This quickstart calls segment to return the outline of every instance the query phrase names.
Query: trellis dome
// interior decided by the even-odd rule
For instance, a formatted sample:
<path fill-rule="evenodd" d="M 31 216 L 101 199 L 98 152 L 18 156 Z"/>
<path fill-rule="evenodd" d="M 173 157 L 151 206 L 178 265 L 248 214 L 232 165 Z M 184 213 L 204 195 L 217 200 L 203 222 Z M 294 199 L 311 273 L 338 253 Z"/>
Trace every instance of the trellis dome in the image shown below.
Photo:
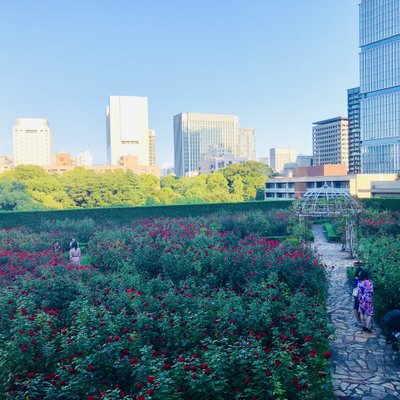
<path fill-rule="evenodd" d="M 362 211 L 362 208 L 358 201 L 352 197 L 348 191 L 341 189 L 330 187 L 325 183 L 322 187 L 308 190 L 301 199 L 297 200 L 294 206 L 295 213 L 300 217 L 348 217 L 354 216 Z"/>

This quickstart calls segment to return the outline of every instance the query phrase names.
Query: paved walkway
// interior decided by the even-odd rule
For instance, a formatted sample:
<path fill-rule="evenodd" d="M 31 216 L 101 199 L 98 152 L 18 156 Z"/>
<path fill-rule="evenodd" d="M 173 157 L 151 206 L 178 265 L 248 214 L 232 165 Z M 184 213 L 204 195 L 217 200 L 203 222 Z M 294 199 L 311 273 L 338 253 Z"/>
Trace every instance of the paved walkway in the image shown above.
<path fill-rule="evenodd" d="M 331 343 L 333 373 L 332 378 L 336 398 L 342 400 L 373 400 L 377 399 L 390 400 L 400 400 L 400 354 L 393 351 L 390 345 L 386 344 L 385 338 L 377 324 L 373 323 L 373 334 L 363 332 L 361 326 L 357 326 L 353 313 L 353 302 L 351 293 L 352 289 L 347 280 L 346 267 L 353 265 L 353 260 L 348 259 L 348 252 L 341 252 L 341 244 L 327 242 L 324 234 L 322 225 L 314 225 L 313 228 L 315 241 L 314 246 L 325 264 L 333 268 L 328 293 L 328 316 L 335 330 L 335 334 Z"/>

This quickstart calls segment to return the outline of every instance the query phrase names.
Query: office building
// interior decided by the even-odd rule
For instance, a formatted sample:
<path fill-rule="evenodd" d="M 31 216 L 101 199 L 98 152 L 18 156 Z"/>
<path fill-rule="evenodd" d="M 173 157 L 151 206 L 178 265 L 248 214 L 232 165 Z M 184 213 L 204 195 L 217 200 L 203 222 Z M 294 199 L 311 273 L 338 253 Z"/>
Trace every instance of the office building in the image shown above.
<path fill-rule="evenodd" d="M 301 154 L 297 156 L 296 161 L 296 167 L 308 167 L 313 165 L 313 156 L 311 155 L 305 155 Z"/>
<path fill-rule="evenodd" d="M 258 161 L 262 163 L 267 165 L 268 167 L 270 164 L 270 162 L 269 157 L 260 157 Z"/>
<path fill-rule="evenodd" d="M 294 163 L 296 160 L 296 149 L 289 147 L 285 148 L 270 148 L 270 165 L 271 169 L 279 173 L 283 173 L 284 165 L 288 163 Z"/>
<path fill-rule="evenodd" d="M 148 122 L 148 101 L 147 97 L 122 96 L 110 96 L 109 100 L 109 104 L 106 109 L 107 131 L 107 160 L 110 165 L 118 165 L 121 157 L 130 155 L 137 157 L 140 165 L 150 165 L 150 158 L 149 131 Z"/>
<path fill-rule="evenodd" d="M 76 161 L 72 158 L 71 157 L 69 153 L 61 151 L 62 152 L 57 152 L 55 156 L 55 165 L 58 166 L 62 167 L 63 166 L 72 166 L 76 164 Z"/>
<path fill-rule="evenodd" d="M 76 158 L 76 164 L 77 166 L 88 167 L 93 165 L 93 158 L 92 154 L 88 151 L 84 151 L 84 152 L 79 153 Z"/>
<path fill-rule="evenodd" d="M 254 145 L 254 129 L 250 134 L 250 130 L 240 128 L 238 124 L 238 117 L 233 115 L 226 115 L 195 113 L 182 113 L 174 116 L 174 167 L 176 176 L 193 176 L 198 174 L 201 160 L 208 158 L 230 156 L 241 158 L 253 153 Z"/>
<path fill-rule="evenodd" d="M 109 165 L 94 165 L 84 166 L 85 170 L 93 171 L 97 173 L 104 173 L 110 171 L 116 171 L 121 170 L 126 171 L 130 171 L 137 175 L 154 175 L 160 178 L 160 168 L 155 165 L 151 166 L 147 165 L 140 165 L 136 156 L 127 155 L 120 157 L 119 164 L 115 166 Z M 77 167 L 73 165 L 56 165 L 44 168 L 51 173 L 56 173 L 60 175 L 66 172 L 74 170 L 73 169 Z"/>
<path fill-rule="evenodd" d="M 400 180 L 390 181 L 371 181 L 371 197 L 376 198 L 400 198 Z"/>
<path fill-rule="evenodd" d="M 312 130 L 313 138 L 313 157 L 314 165 L 335 164 L 344 164 L 348 168 L 348 117 L 337 117 L 330 119 L 314 122 Z"/>
<path fill-rule="evenodd" d="M 348 122 L 349 162 L 349 174 L 356 174 L 361 172 L 361 142 L 360 119 L 360 88 L 356 87 L 347 90 L 348 106 Z"/>
<path fill-rule="evenodd" d="M 29 164 L 43 166 L 51 165 L 51 158 L 52 154 L 51 149 L 52 144 L 51 139 L 51 132 L 47 119 L 31 118 L 18 118 L 13 129 L 13 160 L 15 166 L 22 164 Z"/>
<path fill-rule="evenodd" d="M 220 157 L 212 157 L 206 158 L 200 161 L 199 166 L 199 174 L 209 174 L 217 171 L 222 168 L 224 168 L 232 164 L 242 164 L 249 160 L 246 158 L 239 158 L 229 155 Z"/>
<path fill-rule="evenodd" d="M 149 129 L 149 165 L 156 165 L 156 139 L 155 132 L 153 129 Z"/>
<path fill-rule="evenodd" d="M 362 0 L 359 7 L 360 33 L 360 123 L 362 144 L 361 149 L 361 165 L 363 173 L 398 173 L 400 168 L 400 0 Z"/>
<path fill-rule="evenodd" d="M 256 160 L 255 143 L 255 128 L 238 128 L 238 138 L 236 154 L 241 155 L 239 156 L 248 160 Z"/>
<path fill-rule="evenodd" d="M 298 167 L 294 169 L 293 176 L 289 177 L 285 177 L 269 178 L 265 185 L 264 194 L 265 192 L 265 200 L 288 200 L 302 197 L 310 189 L 322 188 L 326 184 L 331 187 L 344 190 L 359 198 L 370 198 L 376 196 L 383 191 L 375 189 L 379 186 L 376 182 L 392 182 L 388 185 L 394 186 L 393 182 L 396 178 L 396 174 L 347 174 L 347 166 L 343 164 L 333 165 L 326 164 L 317 166 L 305 167 Z"/>

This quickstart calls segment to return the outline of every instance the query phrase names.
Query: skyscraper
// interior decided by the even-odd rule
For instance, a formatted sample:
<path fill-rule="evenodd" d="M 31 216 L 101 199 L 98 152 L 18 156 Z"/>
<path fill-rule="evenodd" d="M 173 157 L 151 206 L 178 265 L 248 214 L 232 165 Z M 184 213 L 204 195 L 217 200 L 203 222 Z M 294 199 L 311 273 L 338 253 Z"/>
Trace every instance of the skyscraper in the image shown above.
<path fill-rule="evenodd" d="M 109 104 L 106 109 L 107 129 L 107 155 L 108 163 L 112 165 L 118 165 L 121 157 L 129 155 L 138 157 L 139 165 L 149 165 L 149 155 L 150 157 L 149 142 L 148 113 L 148 101 L 147 97 L 122 96 L 110 96 L 109 100 Z"/>
<path fill-rule="evenodd" d="M 31 118 L 20 118 L 16 120 L 16 124 L 13 129 L 13 151 L 14 165 L 26 164 L 30 164 L 42 166 L 49 166 L 51 163 L 51 132 L 47 119 Z"/>
<path fill-rule="evenodd" d="M 349 174 L 356 174 L 361 173 L 361 154 L 360 117 L 360 88 L 356 87 L 347 90 L 348 96 L 348 126 L 349 134 L 348 132 L 349 150 Z"/>
<path fill-rule="evenodd" d="M 270 148 L 270 168 L 279 173 L 283 172 L 285 164 L 290 163 L 294 163 L 296 160 L 296 149 L 289 147 L 285 148 Z"/>
<path fill-rule="evenodd" d="M 226 115 L 195 113 L 182 113 L 174 116 L 174 153 L 175 163 L 174 167 L 176 176 L 192 176 L 198 174 L 199 171 L 200 161 L 208 157 L 222 157 L 226 155 L 238 157 L 246 157 L 254 151 L 254 130 L 243 129 L 238 127 L 238 117 L 233 115 Z"/>
<path fill-rule="evenodd" d="M 256 160 L 255 141 L 255 128 L 238 128 L 238 141 L 236 154 L 241 155 L 237 157 L 247 158 L 249 160 Z"/>
<path fill-rule="evenodd" d="M 335 164 L 344 164 L 348 166 L 348 117 L 338 117 L 329 119 L 315 122 L 314 121 L 312 130 L 313 136 L 313 157 L 314 165 Z"/>
<path fill-rule="evenodd" d="M 153 129 L 149 129 L 149 165 L 156 165 L 156 141 L 155 132 Z"/>
<path fill-rule="evenodd" d="M 400 0 L 361 0 L 359 11 L 360 29 L 360 123 L 362 144 L 361 149 L 362 173 L 397 173 L 400 168 Z"/>

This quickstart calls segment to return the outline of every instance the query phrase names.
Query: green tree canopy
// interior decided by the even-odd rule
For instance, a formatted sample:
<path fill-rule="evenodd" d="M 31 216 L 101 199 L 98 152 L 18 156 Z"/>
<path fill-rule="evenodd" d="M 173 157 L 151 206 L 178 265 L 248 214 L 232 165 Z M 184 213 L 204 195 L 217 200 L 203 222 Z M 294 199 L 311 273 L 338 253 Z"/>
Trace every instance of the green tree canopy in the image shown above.
<path fill-rule="evenodd" d="M 261 189 L 264 188 L 265 183 L 272 174 L 272 170 L 266 164 L 255 161 L 248 161 L 242 164 L 232 164 L 222 169 L 221 168 L 221 173 L 225 176 L 228 181 L 228 186 L 232 189 L 236 177 L 240 175 L 243 185 L 243 196 L 244 200 L 249 200 L 256 199 L 257 189 Z"/>
<path fill-rule="evenodd" d="M 26 192 L 25 185 L 21 182 L 4 178 L 0 180 L 0 210 L 5 211 L 20 211 L 35 210 L 44 209 L 40 205 L 36 204 L 32 199 Z"/>

